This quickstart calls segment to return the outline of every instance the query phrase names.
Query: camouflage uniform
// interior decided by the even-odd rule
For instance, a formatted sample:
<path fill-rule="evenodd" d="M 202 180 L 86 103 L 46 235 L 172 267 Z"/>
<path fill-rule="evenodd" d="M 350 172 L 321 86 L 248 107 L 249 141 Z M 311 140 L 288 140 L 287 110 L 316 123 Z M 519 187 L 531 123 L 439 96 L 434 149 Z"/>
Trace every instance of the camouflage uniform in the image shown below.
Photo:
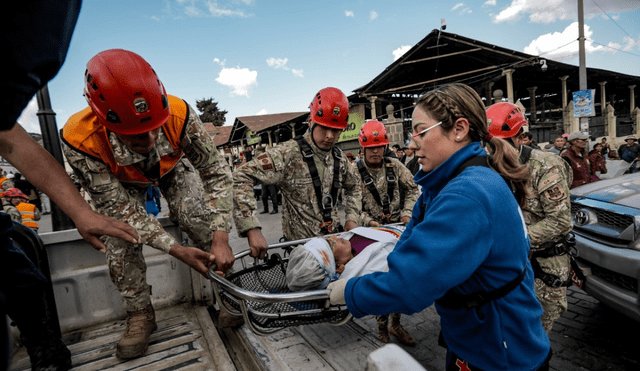
<path fill-rule="evenodd" d="M 0 184 L 0 193 L 1 193 L 8 190 L 8 189 L 15 188 L 14 182 L 10 179 L 5 177 L 2 177 L 0 174 L 0 178 L 4 178 L 6 180 L 2 180 Z"/>
<path fill-rule="evenodd" d="M 219 155 L 212 138 L 205 130 L 196 112 L 189 106 L 189 114 L 180 143 L 180 148 L 184 155 L 173 168 L 159 179 L 153 179 L 147 184 L 122 182 L 111 173 L 108 166 L 99 160 L 77 151 L 65 143 L 62 150 L 78 178 L 89 194 L 99 212 L 130 224 L 139 234 L 143 243 L 135 245 L 116 238 L 106 237 L 108 267 L 111 279 L 123 296 L 126 310 L 130 312 L 144 310 L 150 303 L 150 288 L 146 282 L 146 266 L 142 254 L 142 244 L 167 252 L 177 241 L 165 231 L 154 216 L 147 214 L 145 207 L 147 187 L 157 180 L 161 191 L 167 201 L 171 214 L 179 222 L 181 230 L 185 230 L 196 246 L 205 251 L 210 251 L 214 230 L 229 232 L 231 228 L 232 184 L 231 174 L 224 158 Z M 164 132 L 160 130 L 154 149 L 150 154 L 142 155 L 131 150 L 110 131 L 108 137 L 116 162 L 121 166 L 134 165 L 146 174 L 158 164 L 162 156 L 175 153 Z"/>
<path fill-rule="evenodd" d="M 276 147 L 268 148 L 266 152 L 236 169 L 233 174 L 235 192 L 233 214 L 239 236 L 245 237 L 248 230 L 261 227 L 256 212 L 257 208 L 253 190 L 254 185 L 260 182 L 264 184 L 276 184 L 281 189 L 283 209 L 282 228 L 284 236 L 288 241 L 323 235 L 320 228 L 323 221 L 322 214 L 317 201 L 310 172 L 300 152 L 300 148 L 295 140 L 290 140 Z M 360 177 L 355 168 L 343 154 L 340 169 L 341 186 L 345 191 L 346 220 L 358 223 L 361 210 L 361 200 Z M 330 150 L 323 150 L 317 147 L 311 138 L 311 133 L 307 132 L 303 137 L 313 150 L 315 163 L 322 183 L 323 194 L 330 194 L 333 177 L 334 158 Z M 332 211 L 333 226 L 342 224 L 335 206 Z"/>
<path fill-rule="evenodd" d="M 7 200 L 3 199 L 2 200 L 3 212 L 9 215 L 12 221 L 16 221 L 20 223 L 22 223 L 22 219 L 20 211 L 13 205 Z"/>
<path fill-rule="evenodd" d="M 391 215 L 389 222 L 393 223 L 400 222 L 402 217 L 411 217 L 413 208 L 420 194 L 417 186 L 410 171 L 398 160 L 393 158 L 389 158 L 393 166 L 393 170 L 396 177 L 397 184 L 394 189 L 393 200 L 390 204 L 389 208 Z M 367 187 L 362 183 L 362 203 L 361 224 L 368 227 L 370 221 L 375 221 L 381 224 L 387 223 L 382 220 L 383 212 L 383 208 L 375 199 Z M 360 160 L 364 162 L 365 167 L 371 176 L 374 185 L 380 195 L 387 192 L 388 186 L 386 178 L 386 170 L 384 165 L 378 169 L 373 169 L 366 165 L 366 161 Z M 400 192 L 402 188 L 404 195 L 404 204 L 402 209 L 400 209 L 400 203 L 401 201 Z"/>
<path fill-rule="evenodd" d="M 528 161 L 531 172 L 531 181 L 528 185 L 529 196 L 523 209 L 524 218 L 528 228 L 532 252 L 543 250 L 539 247 L 544 243 L 558 241 L 572 230 L 569 186 L 573 177 L 570 166 L 558 155 L 537 150 L 533 150 Z M 567 310 L 566 287 L 553 288 L 548 286 L 540 279 L 536 277 L 535 282 L 536 295 L 544 310 L 541 320 L 544 328 L 548 333 L 551 329 L 555 320 Z M 556 276 L 565 282 L 569 278 L 570 260 L 568 254 L 544 258 L 535 258 L 544 272 Z"/>
<path fill-rule="evenodd" d="M 382 219 L 384 212 L 382 207 L 375 199 L 365 184 L 361 181 L 362 197 L 362 203 L 361 224 L 368 228 L 369 222 L 373 221 L 383 224 L 400 222 L 402 218 L 406 216 L 410 218 L 412 214 L 413 208 L 420 194 L 418 187 L 414 181 L 413 176 L 408 168 L 404 165 L 398 159 L 387 157 L 391 162 L 396 179 L 397 184 L 393 192 L 393 199 L 389 206 L 390 213 L 390 217 L 388 221 Z M 388 329 L 389 325 L 389 317 L 391 317 L 391 324 L 394 335 L 401 339 L 401 343 L 412 344 L 416 342 L 400 324 L 401 313 L 391 313 L 393 314 L 376 316 L 376 320 L 378 329 L 378 337 L 382 342 L 386 343 L 390 342 Z M 373 184 L 380 195 L 388 192 L 388 183 L 386 175 L 386 165 L 383 161 L 383 166 L 378 169 L 371 169 L 363 158 L 362 162 L 373 180 Z M 404 195 L 404 205 L 400 210 L 401 196 L 401 188 Z"/>

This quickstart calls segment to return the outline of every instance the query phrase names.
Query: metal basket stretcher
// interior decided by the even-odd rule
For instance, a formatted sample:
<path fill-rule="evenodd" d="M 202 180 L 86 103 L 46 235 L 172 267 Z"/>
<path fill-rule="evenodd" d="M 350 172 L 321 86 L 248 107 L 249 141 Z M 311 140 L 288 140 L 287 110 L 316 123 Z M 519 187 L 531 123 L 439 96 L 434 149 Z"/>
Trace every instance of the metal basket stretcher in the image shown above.
<path fill-rule="evenodd" d="M 325 289 L 299 292 L 291 292 L 286 283 L 286 270 L 288 262 L 288 252 L 295 246 L 303 244 L 312 238 L 275 244 L 268 247 L 268 257 L 262 262 L 249 256 L 250 250 L 243 251 L 235 255 L 236 262 L 241 262 L 242 269 L 226 277 L 219 276 L 211 268 L 207 274 L 212 282 L 216 299 L 221 311 L 225 311 L 234 316 L 242 316 L 247 327 L 253 332 L 259 335 L 268 335 L 292 326 L 326 323 L 333 325 L 342 325 L 349 321 L 352 317 L 345 305 L 336 306 L 330 304 L 329 299 L 330 290 Z M 277 253 L 273 253 L 274 249 L 284 249 L 284 257 Z"/>

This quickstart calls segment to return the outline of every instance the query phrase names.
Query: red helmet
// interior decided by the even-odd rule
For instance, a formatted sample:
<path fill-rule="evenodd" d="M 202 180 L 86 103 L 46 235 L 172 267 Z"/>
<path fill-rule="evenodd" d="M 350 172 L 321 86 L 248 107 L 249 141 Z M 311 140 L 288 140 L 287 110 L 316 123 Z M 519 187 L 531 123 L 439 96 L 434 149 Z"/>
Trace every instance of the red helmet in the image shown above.
<path fill-rule="evenodd" d="M 359 142 L 362 147 L 376 147 L 390 144 L 385 126 L 377 120 L 371 120 L 364 123 L 361 128 L 359 135 Z"/>
<path fill-rule="evenodd" d="M 346 129 L 348 125 L 349 105 L 347 97 L 338 88 L 329 87 L 321 90 L 316 94 L 310 105 L 311 120 L 319 125 L 336 129 Z"/>
<path fill-rule="evenodd" d="M 488 130 L 493 136 L 504 139 L 506 138 L 510 138 L 516 135 L 527 121 L 520 107 L 510 102 L 502 102 L 489 106 L 486 112 L 488 120 L 490 120 Z"/>
<path fill-rule="evenodd" d="M 140 56 L 132 52 L 120 49 L 111 49 L 99 53 L 88 62 L 85 74 L 85 83 L 84 94 L 89 105 L 100 121 L 106 128 L 116 133 L 130 135 L 140 134 L 159 128 L 169 119 L 170 110 L 166 91 L 152 67 Z"/>
<path fill-rule="evenodd" d="M 18 197 L 23 198 L 26 200 L 28 200 L 28 196 L 25 195 L 20 189 L 16 188 L 10 188 L 4 192 L 4 197 L 9 198 Z"/>

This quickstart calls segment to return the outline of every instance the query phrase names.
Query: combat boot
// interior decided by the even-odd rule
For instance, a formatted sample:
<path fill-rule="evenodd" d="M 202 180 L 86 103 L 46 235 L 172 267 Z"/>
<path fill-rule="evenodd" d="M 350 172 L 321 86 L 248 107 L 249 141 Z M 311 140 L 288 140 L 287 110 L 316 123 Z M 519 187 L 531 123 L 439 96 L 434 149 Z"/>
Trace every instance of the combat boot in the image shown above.
<path fill-rule="evenodd" d="M 389 328 L 389 332 L 396 337 L 397 337 L 400 342 L 405 345 L 411 346 L 415 346 L 416 342 L 414 338 L 406 331 L 400 323 L 400 314 L 392 314 L 391 317 L 391 323 Z"/>
<path fill-rule="evenodd" d="M 117 345 L 116 350 L 116 357 L 122 359 L 128 359 L 138 357 L 144 354 L 147 350 L 151 333 L 157 329 L 157 324 L 155 318 L 155 314 L 153 306 L 150 303 L 145 309 L 133 312 L 127 312 L 127 317 L 126 319 L 127 327 L 123 336 Z"/>
<path fill-rule="evenodd" d="M 242 316 L 239 316 L 231 314 L 227 311 L 233 310 L 232 306 L 224 300 L 221 301 L 227 310 L 221 308 L 219 311 L 217 326 L 219 328 L 234 328 L 239 326 L 243 324 L 244 320 Z"/>
<path fill-rule="evenodd" d="M 386 344 L 390 342 L 390 337 L 388 327 L 388 318 L 387 314 L 382 316 L 376 316 L 376 320 L 378 329 L 378 339 L 382 342 Z"/>

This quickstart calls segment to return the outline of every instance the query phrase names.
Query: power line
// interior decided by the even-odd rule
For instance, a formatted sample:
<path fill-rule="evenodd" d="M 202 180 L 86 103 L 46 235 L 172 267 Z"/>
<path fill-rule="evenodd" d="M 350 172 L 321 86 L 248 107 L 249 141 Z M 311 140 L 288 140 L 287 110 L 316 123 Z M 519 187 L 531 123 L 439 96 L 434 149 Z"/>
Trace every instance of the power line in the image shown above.
<path fill-rule="evenodd" d="M 599 43 L 593 40 L 589 39 L 586 39 L 593 43 L 604 47 L 607 48 L 624 53 L 628 54 L 633 56 L 640 57 L 640 55 L 638 54 L 632 53 L 628 51 L 626 51 L 622 49 L 616 48 L 612 46 Z"/>
<path fill-rule="evenodd" d="M 635 42 L 637 42 L 632 36 L 615 21 L 609 14 L 602 9 L 599 4 L 597 4 L 595 0 L 592 0 L 592 1 L 601 11 L 603 13 L 619 28 L 628 36 Z"/>

